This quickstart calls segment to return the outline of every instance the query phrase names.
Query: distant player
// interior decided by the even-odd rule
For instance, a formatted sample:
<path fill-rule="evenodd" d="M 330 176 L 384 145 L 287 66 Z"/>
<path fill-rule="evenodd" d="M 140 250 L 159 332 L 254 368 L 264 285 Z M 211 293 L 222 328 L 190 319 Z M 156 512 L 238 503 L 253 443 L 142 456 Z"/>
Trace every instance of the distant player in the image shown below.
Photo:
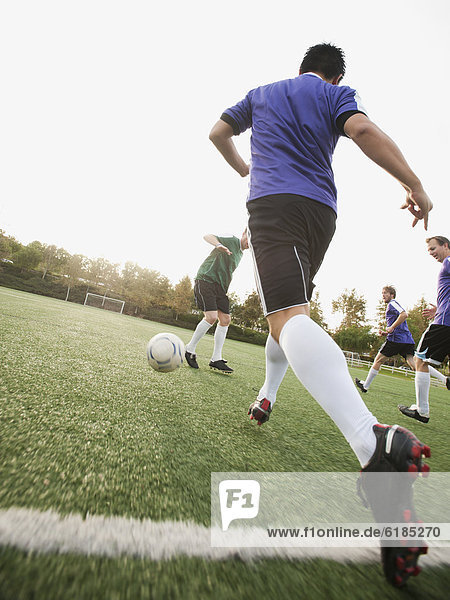
<path fill-rule="evenodd" d="M 422 311 L 425 317 L 434 318 L 432 324 L 427 328 L 422 337 L 415 352 L 416 374 L 415 378 L 416 398 L 416 404 L 409 407 L 398 405 L 399 410 L 405 415 L 425 423 L 429 422 L 429 400 L 430 378 L 431 364 L 440 365 L 450 353 L 450 240 L 442 235 L 426 239 L 429 254 L 443 265 L 438 275 L 437 298 L 437 305 Z M 450 378 L 447 377 L 446 386 L 450 390 Z"/>
<path fill-rule="evenodd" d="M 230 306 L 227 293 L 234 271 L 240 263 L 244 250 L 248 248 L 247 230 L 245 230 L 240 239 L 234 236 L 230 237 L 225 237 L 208 234 L 204 236 L 204 240 L 215 247 L 214 249 L 201 265 L 195 278 L 194 293 L 197 306 L 204 312 L 204 318 L 197 326 L 191 339 L 186 346 L 185 358 L 190 367 L 197 369 L 199 368 L 196 356 L 196 349 L 198 342 L 218 319 L 214 337 L 214 348 L 209 367 L 227 373 L 232 373 L 233 369 L 228 366 L 226 361 L 222 359 L 222 351 L 231 319 L 230 314 Z"/>
<path fill-rule="evenodd" d="M 254 262 L 259 295 L 270 330 L 270 341 L 266 347 L 267 362 L 275 355 L 274 370 L 280 372 L 289 364 L 297 377 L 338 427 L 355 453 L 362 467 L 362 482 L 366 481 L 368 472 L 406 472 L 413 464 L 418 472 L 422 470 L 421 455 L 429 455 L 429 450 L 410 432 L 402 428 L 381 425 L 363 402 L 353 383 L 343 353 L 330 336 L 309 317 L 309 303 L 314 286 L 313 281 L 335 231 L 337 196 L 332 167 L 332 157 L 340 136 L 350 137 L 366 155 L 398 180 L 406 191 L 405 206 L 413 215 L 413 226 L 422 218 L 426 227 L 432 204 L 419 179 L 411 169 L 397 146 L 366 115 L 356 90 L 339 84 L 345 72 L 345 62 L 342 50 L 330 44 L 319 44 L 308 49 L 302 61 L 298 76 L 254 88 L 238 103 L 226 109 L 211 131 L 210 139 L 233 169 L 243 177 L 251 173 L 247 206 L 249 214 L 249 240 Z M 382 548 L 382 560 L 387 579 L 395 585 L 402 586 L 413 571 L 423 548 Z M 251 169 L 240 155 L 232 138 L 251 128 Z M 397 507 L 402 519 L 412 514 L 412 480 L 403 478 L 405 489 L 402 505 Z M 268 417 L 267 403 L 263 400 L 251 407 L 251 415 L 259 422 Z M 379 211 L 379 206 L 367 205 L 368 214 Z M 368 503 L 376 503 L 377 499 L 373 494 Z"/>
<path fill-rule="evenodd" d="M 387 306 L 386 309 L 386 317 L 387 327 L 385 331 L 380 331 L 380 334 L 387 337 L 385 342 L 380 349 L 377 355 L 365 381 L 355 378 L 355 382 L 358 388 L 365 394 L 372 384 L 374 378 L 378 375 L 381 365 L 385 363 L 387 359 L 397 355 L 402 356 L 407 362 L 411 369 L 415 370 L 414 354 L 415 350 L 415 342 L 410 332 L 406 321 L 408 314 L 398 302 L 396 299 L 396 289 L 392 286 L 385 286 L 382 290 L 382 297 Z M 444 382 L 446 381 L 445 376 L 432 367 L 432 376 Z"/>

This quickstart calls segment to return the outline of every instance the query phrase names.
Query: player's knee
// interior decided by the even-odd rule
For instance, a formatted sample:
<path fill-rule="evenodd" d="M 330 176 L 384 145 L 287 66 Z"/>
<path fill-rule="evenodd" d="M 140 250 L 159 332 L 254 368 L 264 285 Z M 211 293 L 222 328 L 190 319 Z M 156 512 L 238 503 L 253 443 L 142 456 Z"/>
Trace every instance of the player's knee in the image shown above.
<path fill-rule="evenodd" d="M 210 325 L 213 325 L 216 321 L 218 317 L 218 315 L 216 311 L 210 311 L 205 313 L 204 318 Z"/>
<path fill-rule="evenodd" d="M 221 313 L 223 314 L 219 314 L 219 321 L 220 325 L 226 327 L 230 325 L 231 321 L 231 317 L 229 314 Z"/>

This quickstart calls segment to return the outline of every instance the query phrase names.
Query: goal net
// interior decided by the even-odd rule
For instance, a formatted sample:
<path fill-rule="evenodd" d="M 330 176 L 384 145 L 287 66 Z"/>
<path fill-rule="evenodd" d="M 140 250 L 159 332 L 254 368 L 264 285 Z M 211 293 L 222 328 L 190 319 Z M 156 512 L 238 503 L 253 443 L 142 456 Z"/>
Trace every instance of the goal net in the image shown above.
<path fill-rule="evenodd" d="M 88 292 L 87 292 L 84 303 L 85 306 L 92 306 L 109 310 L 122 314 L 125 302 L 124 301 Z"/>

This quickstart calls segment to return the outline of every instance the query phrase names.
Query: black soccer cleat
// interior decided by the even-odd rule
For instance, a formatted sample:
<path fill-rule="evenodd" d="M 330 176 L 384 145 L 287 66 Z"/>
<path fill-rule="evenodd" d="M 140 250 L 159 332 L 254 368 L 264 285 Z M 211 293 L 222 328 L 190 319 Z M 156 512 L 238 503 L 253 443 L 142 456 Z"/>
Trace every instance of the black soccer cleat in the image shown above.
<path fill-rule="evenodd" d="M 370 507 L 377 523 L 414 523 L 418 521 L 413 501 L 413 484 L 419 473 L 425 476 L 429 473 L 429 466 L 422 463 L 422 456 L 429 457 L 431 453 L 429 446 L 425 445 L 410 431 L 397 425 L 391 426 L 377 424 L 373 428 L 377 440 L 375 452 L 367 465 L 363 468 L 357 485 L 358 493 L 366 506 Z M 426 554 L 427 548 L 423 541 L 413 540 L 406 541 L 400 540 L 402 546 L 392 547 L 382 542 L 381 553 L 382 566 L 387 581 L 396 587 L 403 587 L 410 576 L 418 575 L 420 571 L 417 562 L 421 554 Z"/>
<path fill-rule="evenodd" d="M 448 375 L 446 378 L 446 386 L 449 391 L 450 389 L 450 378 Z"/>
<path fill-rule="evenodd" d="M 214 361 L 210 361 L 209 366 L 211 368 L 220 371 L 224 373 L 231 374 L 233 371 L 233 369 L 229 367 L 226 363 L 227 361 L 220 359 L 222 360 Z"/>
<path fill-rule="evenodd" d="M 358 388 L 364 393 L 367 393 L 368 390 L 364 388 L 364 382 L 357 378 L 355 378 L 355 383 Z"/>
<path fill-rule="evenodd" d="M 196 359 L 196 354 L 186 351 L 185 354 L 185 359 L 189 366 L 195 369 L 199 369 L 199 366 Z"/>
<path fill-rule="evenodd" d="M 411 418 L 413 418 L 423 423 L 428 423 L 429 421 L 429 417 L 421 415 L 418 411 L 417 408 L 408 407 L 404 405 L 398 405 L 398 408 L 402 414 Z"/>
<path fill-rule="evenodd" d="M 268 422 L 269 418 L 272 411 L 271 405 L 269 399 L 264 398 L 260 400 L 255 400 L 250 406 L 248 410 L 248 414 L 251 420 L 255 419 L 259 426 L 263 423 Z"/>

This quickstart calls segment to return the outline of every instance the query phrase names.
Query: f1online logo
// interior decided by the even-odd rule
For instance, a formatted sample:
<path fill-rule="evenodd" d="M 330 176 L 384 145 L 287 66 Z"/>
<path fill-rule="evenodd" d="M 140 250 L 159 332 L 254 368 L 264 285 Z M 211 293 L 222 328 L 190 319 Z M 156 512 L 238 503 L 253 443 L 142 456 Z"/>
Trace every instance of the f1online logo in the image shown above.
<path fill-rule="evenodd" d="M 225 480 L 219 483 L 219 494 L 222 522 L 222 530 L 227 531 L 232 520 L 239 519 L 251 519 L 256 517 L 259 511 L 260 489 L 260 483 L 254 480 Z"/>

